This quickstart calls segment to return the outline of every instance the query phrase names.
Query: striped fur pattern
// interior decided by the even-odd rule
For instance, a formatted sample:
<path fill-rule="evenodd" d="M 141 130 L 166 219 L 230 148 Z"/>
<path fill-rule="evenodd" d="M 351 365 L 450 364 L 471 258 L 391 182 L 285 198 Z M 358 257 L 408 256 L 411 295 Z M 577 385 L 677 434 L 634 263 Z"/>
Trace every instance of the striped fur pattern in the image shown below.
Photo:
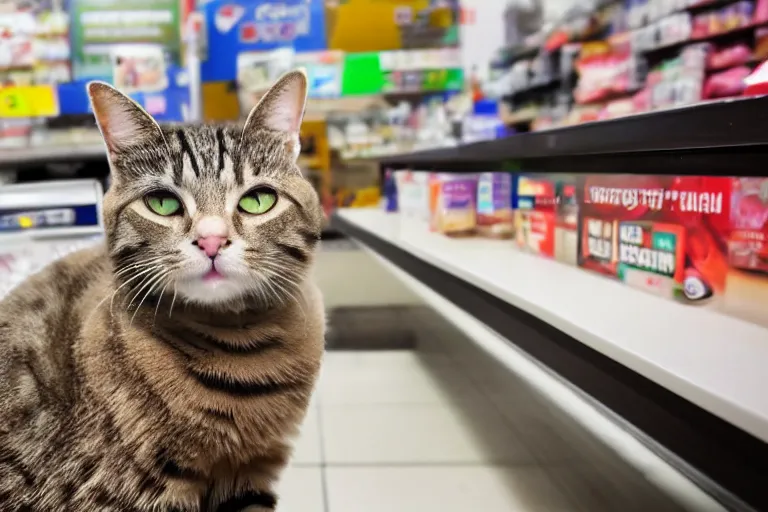
<path fill-rule="evenodd" d="M 273 511 L 277 502 L 274 487 L 291 454 L 291 442 L 305 414 L 322 360 L 325 321 L 321 297 L 310 278 L 315 243 L 319 237 L 322 215 L 317 196 L 296 167 L 297 135 L 306 96 L 306 78 L 297 71 L 283 77 L 242 126 L 159 127 L 141 108 L 105 84 L 90 85 L 94 109 L 108 148 L 114 181 L 104 200 L 106 243 L 101 247 L 75 253 L 33 276 L 0 303 L 0 510 L 7 512 L 92 511 L 101 512 L 144 512 Z M 224 277 L 211 284 L 201 277 L 214 264 L 193 244 L 201 219 L 215 218 L 225 221 L 228 241 L 214 261 Z M 237 200 L 251 188 L 267 186 L 278 194 L 276 205 L 265 215 L 249 216 L 236 209 Z M 157 188 L 173 192 L 183 202 L 184 214 L 169 218 L 153 215 L 142 197 Z"/>

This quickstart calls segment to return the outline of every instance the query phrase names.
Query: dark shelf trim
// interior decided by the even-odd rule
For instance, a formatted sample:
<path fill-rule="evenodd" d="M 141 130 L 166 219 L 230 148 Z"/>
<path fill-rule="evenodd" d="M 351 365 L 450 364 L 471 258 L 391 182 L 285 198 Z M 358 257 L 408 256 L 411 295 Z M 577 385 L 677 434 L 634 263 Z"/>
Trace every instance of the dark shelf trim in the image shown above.
<path fill-rule="evenodd" d="M 627 153 L 682 152 L 699 151 L 718 152 L 736 149 L 758 153 L 768 148 L 768 96 L 725 100 L 657 112 L 646 113 L 623 118 L 512 136 L 507 138 L 464 145 L 455 148 L 431 150 L 380 158 L 382 166 L 392 168 L 424 165 L 437 167 L 443 164 L 496 162 L 594 155 L 615 155 Z M 570 172 L 565 167 L 562 172 Z"/>
<path fill-rule="evenodd" d="M 656 47 L 645 50 L 642 53 L 646 55 L 650 60 L 657 61 L 658 57 L 669 54 L 681 49 L 686 46 L 696 44 L 748 37 L 755 34 L 751 31 L 768 26 L 768 21 L 764 20 L 728 30 L 715 33 L 700 37 L 688 39 L 672 43 L 663 44 Z"/>
<path fill-rule="evenodd" d="M 333 226 L 362 243 L 495 331 L 538 361 L 627 421 L 647 437 L 639 439 L 647 443 L 650 438 L 680 459 L 671 456 L 668 461 L 673 464 L 682 460 L 699 472 L 692 475 L 687 467 L 679 468 L 729 510 L 768 510 L 768 445 L 762 441 L 582 343 L 540 319 L 423 260 L 370 232 L 334 215 Z"/>

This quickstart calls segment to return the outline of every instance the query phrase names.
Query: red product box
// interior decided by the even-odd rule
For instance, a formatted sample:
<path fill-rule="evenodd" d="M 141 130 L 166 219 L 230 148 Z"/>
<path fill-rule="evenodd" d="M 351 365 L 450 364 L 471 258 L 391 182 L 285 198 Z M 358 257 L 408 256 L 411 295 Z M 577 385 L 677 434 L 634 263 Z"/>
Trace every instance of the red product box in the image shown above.
<path fill-rule="evenodd" d="M 521 175 L 517 180 L 517 204 L 518 208 L 515 213 L 515 236 L 518 247 L 548 257 L 554 257 L 555 251 L 556 206 L 557 204 L 555 183 L 550 180 L 529 178 Z"/>
<path fill-rule="evenodd" d="M 714 177 L 681 177 L 638 175 L 591 175 L 583 177 L 580 187 L 579 265 L 587 269 L 617 278 L 626 283 L 653 293 L 686 302 L 701 302 L 724 294 L 728 272 L 728 258 L 724 248 L 730 229 L 731 178 Z"/>
<path fill-rule="evenodd" d="M 729 262 L 732 267 L 754 271 L 768 272 L 768 178 L 750 178 L 734 178 L 733 182 L 731 218 L 731 230 L 728 246 L 728 254 Z"/>

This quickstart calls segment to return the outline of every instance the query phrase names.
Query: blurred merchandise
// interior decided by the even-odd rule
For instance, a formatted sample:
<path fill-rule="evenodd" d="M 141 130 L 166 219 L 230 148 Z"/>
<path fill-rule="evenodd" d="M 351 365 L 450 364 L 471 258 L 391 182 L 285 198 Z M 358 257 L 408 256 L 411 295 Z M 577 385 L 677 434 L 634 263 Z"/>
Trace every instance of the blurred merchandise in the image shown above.
<path fill-rule="evenodd" d="M 399 170 L 394 172 L 397 200 L 397 209 L 404 219 L 420 221 L 426 225 L 429 221 L 430 217 L 430 187 L 431 173 L 423 171 Z"/>
<path fill-rule="evenodd" d="M 345 189 L 340 189 L 335 192 L 336 201 L 338 207 L 366 208 L 371 207 L 375 207 L 379 205 L 381 197 L 381 193 L 378 186 L 374 186 L 355 190 Z"/>
<path fill-rule="evenodd" d="M 22 235 L 26 237 L 41 237 L 82 235 L 86 234 L 97 235 L 102 233 L 103 227 L 101 212 L 103 195 L 101 184 L 95 180 L 74 180 L 38 183 L 6 185 L 0 188 L 0 234 Z"/>
<path fill-rule="evenodd" d="M 431 229 L 448 236 L 468 236 L 474 234 L 477 226 L 477 189 L 478 177 L 474 174 L 435 174 L 430 176 L 430 206 L 431 218 L 430 223 Z"/>
<path fill-rule="evenodd" d="M 664 297 L 689 304 L 704 305 L 762 325 L 767 325 L 758 299 L 751 300 L 751 294 L 768 299 L 768 178 L 736 177 L 627 175 L 615 174 L 587 175 L 580 174 L 436 173 L 420 170 L 387 172 L 387 211 L 395 204 L 401 220 L 411 229 L 427 229 L 452 237 L 515 238 L 507 242 L 521 250 L 615 278 L 627 284 Z"/>
<path fill-rule="evenodd" d="M 536 254 L 549 257 L 554 257 L 555 251 L 555 217 L 557 196 L 556 195 L 556 185 L 553 180 L 545 178 L 536 178 L 525 176 L 518 176 L 516 181 L 517 193 L 517 209 L 515 213 L 515 236 L 518 247 Z"/>
<path fill-rule="evenodd" d="M 514 213 L 512 207 L 512 175 L 508 173 L 496 172 L 494 173 L 481 173 L 478 179 L 477 202 L 477 233 L 482 236 L 493 238 L 511 238 L 514 233 Z"/>
<path fill-rule="evenodd" d="M 765 62 L 755 69 L 755 71 L 749 76 L 744 79 L 746 87 L 744 91 L 744 95 L 751 96 L 763 95 L 768 94 L 768 67 Z"/>
<path fill-rule="evenodd" d="M 103 238 L 100 234 L 93 236 L 77 236 L 64 241 L 55 241 L 31 243 L 27 241 L 18 240 L 14 242 L 5 240 L 0 251 L 0 299 L 6 295 L 29 276 L 38 272 L 51 263 L 73 252 L 95 246 L 101 242 Z"/>

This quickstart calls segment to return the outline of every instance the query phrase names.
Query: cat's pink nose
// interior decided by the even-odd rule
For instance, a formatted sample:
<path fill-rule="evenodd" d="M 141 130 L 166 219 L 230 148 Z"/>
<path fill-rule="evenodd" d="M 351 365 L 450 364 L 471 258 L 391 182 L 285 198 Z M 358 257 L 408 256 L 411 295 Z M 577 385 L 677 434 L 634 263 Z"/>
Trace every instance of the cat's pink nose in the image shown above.
<path fill-rule="evenodd" d="M 200 237 L 195 243 L 208 257 L 212 258 L 218 255 L 221 248 L 229 244 L 227 237 L 215 236 Z"/>

